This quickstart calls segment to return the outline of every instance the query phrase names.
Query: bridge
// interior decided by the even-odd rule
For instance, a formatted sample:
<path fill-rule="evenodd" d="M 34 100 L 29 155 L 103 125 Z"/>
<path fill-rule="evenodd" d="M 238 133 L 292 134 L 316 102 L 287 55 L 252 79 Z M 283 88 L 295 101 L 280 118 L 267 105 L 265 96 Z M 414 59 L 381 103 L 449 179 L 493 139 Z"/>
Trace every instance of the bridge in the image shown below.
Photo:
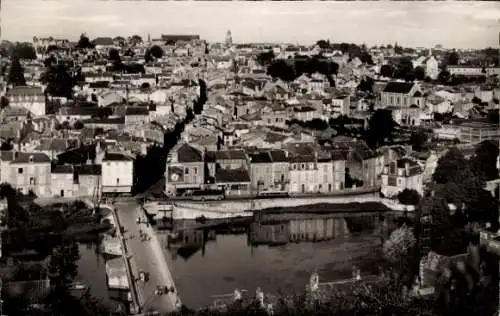
<path fill-rule="evenodd" d="M 169 268 L 156 233 L 149 223 L 137 223 L 137 218 L 141 218 L 145 217 L 145 213 L 135 200 L 123 201 L 119 200 L 113 204 L 114 213 L 122 235 L 119 239 L 123 240 L 123 245 L 127 258 L 127 268 L 129 276 L 131 292 L 134 305 L 138 307 L 134 312 L 147 314 L 157 312 L 162 314 L 166 314 L 177 311 L 182 305 Z M 140 275 L 143 272 L 149 275 L 149 280 L 141 280 Z M 158 288 L 164 289 L 167 288 L 170 290 L 162 293 L 157 293 Z M 149 238 L 141 238 L 141 235 L 147 236 Z"/>

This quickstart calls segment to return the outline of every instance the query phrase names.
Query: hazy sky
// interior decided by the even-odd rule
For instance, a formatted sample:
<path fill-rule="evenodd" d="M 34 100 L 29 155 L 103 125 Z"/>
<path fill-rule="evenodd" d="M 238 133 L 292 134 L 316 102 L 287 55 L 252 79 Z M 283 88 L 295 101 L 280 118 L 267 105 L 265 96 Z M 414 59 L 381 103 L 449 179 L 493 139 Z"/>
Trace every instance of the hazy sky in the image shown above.
<path fill-rule="evenodd" d="M 234 42 L 286 42 L 310 44 L 323 37 L 335 42 L 343 41 L 369 44 L 385 44 L 397 42 L 403 45 L 429 47 L 440 43 L 446 47 L 467 48 L 498 47 L 500 10 L 500 4 L 493 2 L 298 2 L 205 2 L 116 1 L 70 0 L 49 1 L 35 0 L 7 0 L 2 2 L 2 39 L 21 41 L 31 40 L 33 36 L 49 36 L 76 39 L 84 31 L 91 37 L 139 34 L 145 38 L 149 32 L 153 38 L 161 34 L 194 33 L 209 41 L 223 41 L 227 30 L 231 29 Z"/>

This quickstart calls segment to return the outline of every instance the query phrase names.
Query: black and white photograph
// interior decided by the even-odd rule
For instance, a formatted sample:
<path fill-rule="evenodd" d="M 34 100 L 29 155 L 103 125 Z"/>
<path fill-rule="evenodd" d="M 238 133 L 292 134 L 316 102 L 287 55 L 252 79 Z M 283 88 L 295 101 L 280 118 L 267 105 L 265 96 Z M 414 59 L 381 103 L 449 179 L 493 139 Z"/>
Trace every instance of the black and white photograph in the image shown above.
<path fill-rule="evenodd" d="M 0 5 L 0 316 L 314 316 L 500 316 L 500 127 L 500 1 L 181 1 L 3 0 Z"/>

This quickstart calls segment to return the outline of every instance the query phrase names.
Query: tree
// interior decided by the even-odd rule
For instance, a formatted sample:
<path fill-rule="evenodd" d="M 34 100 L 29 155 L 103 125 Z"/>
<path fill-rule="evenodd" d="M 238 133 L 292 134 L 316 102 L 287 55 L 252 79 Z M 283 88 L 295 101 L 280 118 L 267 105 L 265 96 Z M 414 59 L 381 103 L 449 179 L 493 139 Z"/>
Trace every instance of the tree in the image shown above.
<path fill-rule="evenodd" d="M 405 283 L 410 284 L 414 278 L 415 270 L 416 254 L 416 238 L 411 228 L 405 225 L 404 225 L 391 233 L 390 237 L 383 243 L 383 250 L 384 256 L 393 266 L 396 270 L 397 279 L 401 280 L 402 277 L 406 277 Z M 413 273 L 408 274 L 411 270 Z"/>
<path fill-rule="evenodd" d="M 443 84 L 447 85 L 451 77 L 451 75 L 449 71 L 445 69 L 443 69 L 438 75 L 437 81 Z"/>
<path fill-rule="evenodd" d="M 94 46 L 87 35 L 84 33 L 82 33 L 77 44 L 77 48 L 83 49 L 87 49 L 95 47 Z"/>
<path fill-rule="evenodd" d="M 470 159 L 471 166 L 473 171 L 478 177 L 484 181 L 488 181 L 496 179 L 499 177 L 499 171 L 496 166 L 497 158 L 499 154 L 499 149 L 498 144 L 499 143 L 487 140 L 482 142 L 476 147 L 474 155 Z"/>
<path fill-rule="evenodd" d="M 282 59 L 280 59 L 272 62 L 269 66 L 267 70 L 267 73 L 274 78 L 279 78 L 284 81 L 289 82 L 295 80 L 296 76 L 296 74 L 294 68 L 286 61 Z"/>
<path fill-rule="evenodd" d="M 141 36 L 137 35 L 134 35 L 129 38 L 130 45 L 134 46 L 138 44 L 142 43 L 142 41 L 143 41 Z"/>
<path fill-rule="evenodd" d="M 9 70 L 8 79 L 8 83 L 13 85 L 14 86 L 22 86 L 26 85 L 26 81 L 24 75 L 24 70 L 20 63 L 20 62 L 19 58 L 15 57 L 14 56 L 11 60 L 11 65 Z"/>
<path fill-rule="evenodd" d="M 374 92 L 373 91 L 374 80 L 370 77 L 364 77 L 360 82 L 357 88 L 357 90 L 366 92 L 370 93 Z"/>
<path fill-rule="evenodd" d="M 3 96 L 1 96 L 0 99 L 0 109 L 3 109 L 9 106 L 9 101 L 7 97 Z"/>
<path fill-rule="evenodd" d="M 41 82 L 47 85 L 46 92 L 47 93 L 53 96 L 71 98 L 73 93 L 73 88 L 76 82 L 74 78 L 70 75 L 69 70 L 67 66 L 63 64 L 57 64 L 49 67 L 41 76 Z"/>
<path fill-rule="evenodd" d="M 367 143 L 372 147 L 377 147 L 385 142 L 389 138 L 391 137 L 394 131 L 397 124 L 393 119 L 391 111 L 386 109 L 377 109 L 373 114 L 369 120 L 368 129 L 366 135 Z"/>
<path fill-rule="evenodd" d="M 47 269 L 51 283 L 58 287 L 65 287 L 76 277 L 78 270 L 77 263 L 80 257 L 78 246 L 74 240 L 68 239 L 63 239 L 60 245 L 53 249 L 52 253 L 50 256 Z"/>
<path fill-rule="evenodd" d="M 421 66 L 417 66 L 413 71 L 416 79 L 421 81 L 425 79 L 425 69 Z"/>
<path fill-rule="evenodd" d="M 316 43 L 317 47 L 318 45 L 320 49 L 328 49 L 330 48 L 330 44 L 329 40 L 318 40 Z"/>
<path fill-rule="evenodd" d="M 425 132 L 421 131 L 417 131 L 419 132 L 412 133 L 410 137 L 410 144 L 412 145 L 412 149 L 418 151 L 422 150 L 424 146 L 427 142 L 428 140 L 428 136 Z"/>
<path fill-rule="evenodd" d="M 117 37 L 113 38 L 113 42 L 118 43 L 118 44 L 120 47 L 124 46 L 126 41 L 124 37 L 120 36 L 115 36 Z"/>
<path fill-rule="evenodd" d="M 148 62 L 153 60 L 153 58 L 159 59 L 159 58 L 163 57 L 164 53 L 163 49 L 159 46 L 157 45 L 153 45 L 146 51 L 145 56 L 145 60 Z"/>
<path fill-rule="evenodd" d="M 120 55 L 118 50 L 114 48 L 111 48 L 109 51 L 108 56 L 108 60 L 109 60 L 115 63 L 121 63 L 121 60 Z"/>
<path fill-rule="evenodd" d="M 458 53 L 454 50 L 453 51 L 447 54 L 445 58 L 445 62 L 444 62 L 446 66 L 453 65 L 458 65 L 459 61 L 459 57 Z"/>
<path fill-rule="evenodd" d="M 12 53 L 12 57 L 15 57 L 19 59 L 26 59 L 33 60 L 37 58 L 35 50 L 33 46 L 29 43 L 20 43 L 15 46 Z"/>
<path fill-rule="evenodd" d="M 384 77 L 392 78 L 394 75 L 395 70 L 394 69 L 391 65 L 383 65 L 380 69 L 380 75 Z"/>
<path fill-rule="evenodd" d="M 400 192 L 397 196 L 399 202 L 404 205 L 417 205 L 420 201 L 421 197 L 419 193 L 415 190 L 411 189 L 404 189 L 404 190 Z"/>
<path fill-rule="evenodd" d="M 412 61 L 408 58 L 404 58 L 402 59 L 401 59 L 397 67 L 395 72 L 394 77 L 397 78 L 403 79 L 407 81 L 411 81 L 414 80 L 413 65 Z"/>
<path fill-rule="evenodd" d="M 267 66 L 272 62 L 275 57 L 275 55 L 273 51 L 271 50 L 267 50 L 269 51 L 259 53 L 257 56 L 257 62 L 262 66 Z"/>
<path fill-rule="evenodd" d="M 74 125 L 74 129 L 80 130 L 84 128 L 84 124 L 79 120 L 75 122 Z"/>

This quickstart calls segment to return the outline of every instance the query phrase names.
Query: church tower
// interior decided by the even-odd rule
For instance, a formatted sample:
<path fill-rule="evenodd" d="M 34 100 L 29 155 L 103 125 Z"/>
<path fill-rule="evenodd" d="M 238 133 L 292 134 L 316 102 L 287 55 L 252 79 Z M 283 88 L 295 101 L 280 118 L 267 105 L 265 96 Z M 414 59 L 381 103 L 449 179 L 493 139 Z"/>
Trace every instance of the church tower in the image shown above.
<path fill-rule="evenodd" d="M 233 43 L 232 40 L 232 35 L 230 30 L 228 30 L 226 34 L 225 43 L 227 47 L 231 47 Z"/>

